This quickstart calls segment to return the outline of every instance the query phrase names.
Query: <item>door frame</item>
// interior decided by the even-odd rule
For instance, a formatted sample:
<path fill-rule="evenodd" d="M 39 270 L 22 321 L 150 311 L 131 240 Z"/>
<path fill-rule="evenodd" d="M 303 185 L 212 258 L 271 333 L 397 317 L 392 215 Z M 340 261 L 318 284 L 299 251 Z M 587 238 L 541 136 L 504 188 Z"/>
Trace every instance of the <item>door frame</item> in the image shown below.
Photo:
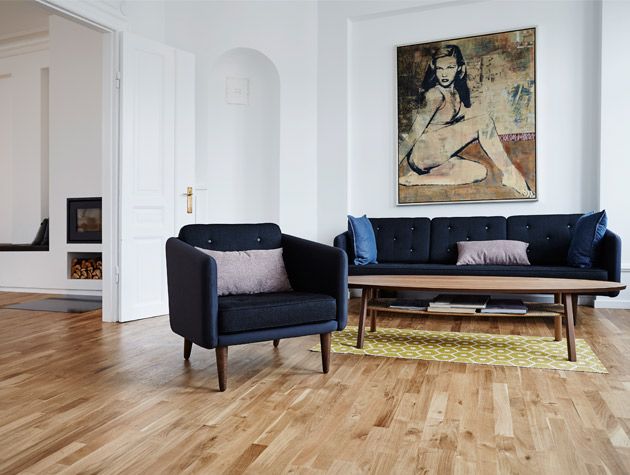
<path fill-rule="evenodd" d="M 103 265 L 102 298 L 102 321 L 107 322 L 118 322 L 120 318 L 119 274 L 120 256 L 119 222 L 120 218 L 120 143 L 119 139 L 120 127 L 120 105 L 119 82 L 120 60 L 119 41 L 120 33 L 127 29 L 127 22 L 125 16 L 111 4 L 91 2 L 83 0 L 34 0 L 40 5 L 54 13 L 83 24 L 103 34 L 103 70 L 102 165 L 103 186 L 102 201 L 103 230 L 102 243 Z"/>

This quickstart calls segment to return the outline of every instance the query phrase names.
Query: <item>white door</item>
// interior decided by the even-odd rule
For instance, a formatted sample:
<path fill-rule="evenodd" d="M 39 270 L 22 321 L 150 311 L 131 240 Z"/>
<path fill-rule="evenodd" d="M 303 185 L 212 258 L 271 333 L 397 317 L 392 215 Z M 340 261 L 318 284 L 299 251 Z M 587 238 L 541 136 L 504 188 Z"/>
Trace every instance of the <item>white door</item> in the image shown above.
<path fill-rule="evenodd" d="M 194 177 L 194 133 L 184 133 L 178 129 L 178 114 L 194 113 L 194 105 L 182 103 L 194 100 L 194 58 L 165 45 L 133 35 L 124 33 L 121 42 L 120 195 L 120 322 L 168 314 L 168 302 L 166 280 L 165 241 L 177 233 L 176 226 L 187 220 L 194 221 L 175 199 L 181 192 L 177 188 L 176 175 L 186 178 Z M 194 132 L 194 115 L 184 117 L 186 122 Z M 180 92 L 182 83 L 189 87 L 190 94 Z M 180 61 L 184 67 L 177 68 Z"/>

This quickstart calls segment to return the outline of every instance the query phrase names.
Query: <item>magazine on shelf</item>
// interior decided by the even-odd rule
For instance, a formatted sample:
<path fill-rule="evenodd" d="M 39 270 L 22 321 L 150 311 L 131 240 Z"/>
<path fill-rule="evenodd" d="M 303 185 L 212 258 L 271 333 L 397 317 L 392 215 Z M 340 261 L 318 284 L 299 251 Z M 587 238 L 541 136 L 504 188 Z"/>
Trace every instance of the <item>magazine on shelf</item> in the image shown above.
<path fill-rule="evenodd" d="M 470 314 L 474 314 L 478 312 L 478 309 L 474 308 L 456 307 L 429 307 L 428 310 L 431 313 L 451 313 Z"/>
<path fill-rule="evenodd" d="M 455 295 L 441 294 L 431 301 L 429 305 L 430 309 L 437 308 L 464 309 L 484 309 L 490 298 L 488 295 Z"/>
<path fill-rule="evenodd" d="M 491 313 L 514 314 L 527 314 L 527 307 L 522 300 L 514 299 L 491 299 L 488 303 L 484 309 L 481 309 L 481 313 Z"/>
<path fill-rule="evenodd" d="M 427 310 L 429 304 L 429 300 L 413 299 L 394 299 L 387 307 L 391 308 L 410 310 Z"/>

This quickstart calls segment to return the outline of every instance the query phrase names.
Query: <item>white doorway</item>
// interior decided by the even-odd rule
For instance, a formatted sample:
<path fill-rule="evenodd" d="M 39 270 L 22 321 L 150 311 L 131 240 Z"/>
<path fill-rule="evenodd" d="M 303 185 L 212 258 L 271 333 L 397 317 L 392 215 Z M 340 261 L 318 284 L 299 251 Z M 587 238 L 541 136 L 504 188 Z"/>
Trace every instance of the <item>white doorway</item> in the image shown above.
<path fill-rule="evenodd" d="M 104 321 L 126 321 L 166 314 L 168 310 L 166 286 L 164 240 L 177 233 L 181 226 L 195 222 L 195 208 L 189 209 L 189 200 L 194 203 L 187 188 L 193 186 L 195 157 L 194 55 L 123 32 L 127 28 L 123 19 L 88 2 L 36 0 L 39 4 L 100 31 L 104 35 L 103 88 L 103 243 L 103 279 L 102 292 Z M 156 99 L 159 109 L 154 108 Z"/>

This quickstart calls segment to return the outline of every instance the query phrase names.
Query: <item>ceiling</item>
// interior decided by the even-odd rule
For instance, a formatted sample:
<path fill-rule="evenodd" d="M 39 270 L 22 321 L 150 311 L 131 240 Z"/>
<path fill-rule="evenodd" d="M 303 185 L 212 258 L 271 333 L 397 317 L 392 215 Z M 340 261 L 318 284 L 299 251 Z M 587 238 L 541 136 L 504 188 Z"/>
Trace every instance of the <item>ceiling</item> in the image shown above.
<path fill-rule="evenodd" d="M 37 31 L 48 30 L 48 18 L 50 14 L 46 9 L 32 0 L 0 0 L 0 40 L 19 35 L 22 33 L 31 33 Z"/>

